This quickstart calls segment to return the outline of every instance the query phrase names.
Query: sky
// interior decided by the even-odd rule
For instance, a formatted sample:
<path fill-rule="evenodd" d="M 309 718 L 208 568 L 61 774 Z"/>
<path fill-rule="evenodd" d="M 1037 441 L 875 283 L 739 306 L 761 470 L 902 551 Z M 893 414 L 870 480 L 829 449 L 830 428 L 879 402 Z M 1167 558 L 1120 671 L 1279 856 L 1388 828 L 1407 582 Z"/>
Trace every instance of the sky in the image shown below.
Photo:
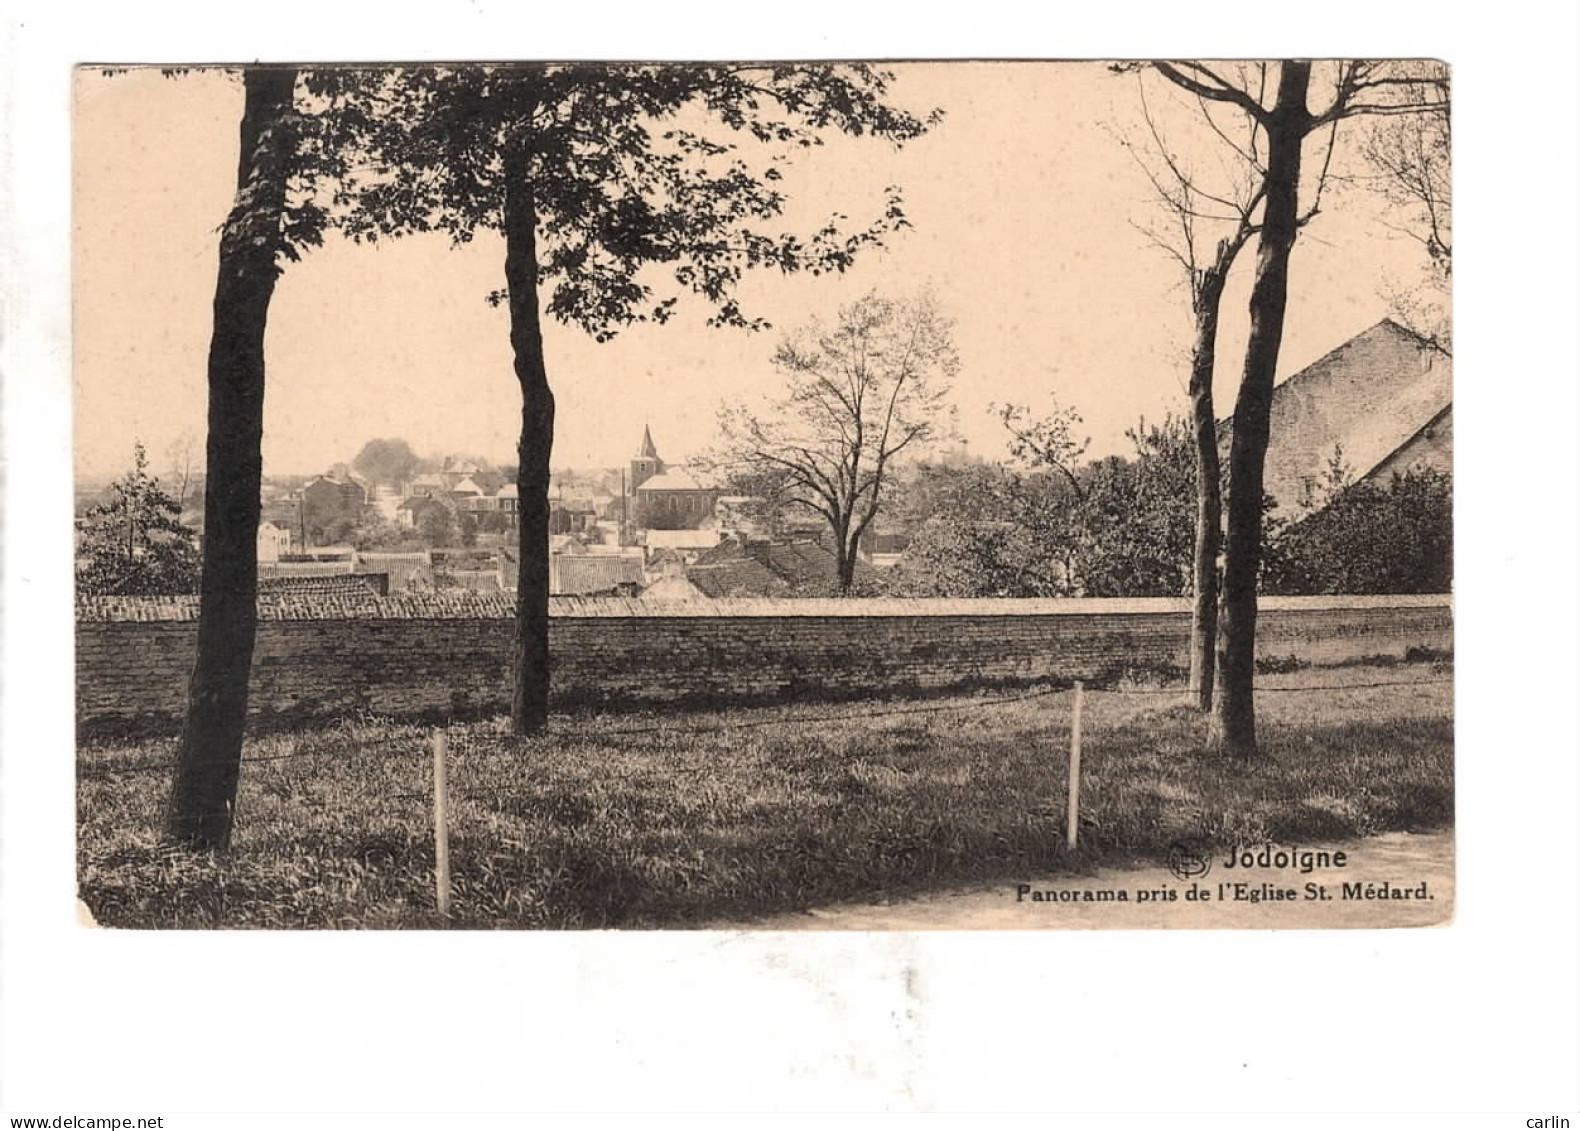
<path fill-rule="evenodd" d="M 808 231 L 836 210 L 859 222 L 881 210 L 884 185 L 900 184 L 912 226 L 838 278 L 749 275 L 740 292 L 747 311 L 786 329 L 874 290 L 899 295 L 928 287 L 954 321 L 961 368 L 952 393 L 966 450 L 992 459 L 1005 455 L 1004 432 L 989 410 L 994 403 L 1076 407 L 1095 456 L 1127 451 L 1126 428 L 1182 408 L 1191 318 L 1182 273 L 1139 229 L 1160 218 L 1145 179 L 1118 137 L 1139 137 L 1137 81 L 1094 63 L 899 63 L 892 100 L 916 112 L 942 108 L 943 122 L 906 147 L 842 136 L 796 160 L 784 185 L 792 201 L 784 226 Z M 183 436 L 201 441 L 218 228 L 233 199 L 241 84 L 218 72 L 169 79 L 152 70 L 107 77 L 83 70 L 76 85 L 74 214 L 75 464 L 80 477 L 114 476 L 130 464 L 133 441 L 141 440 L 159 471 Z M 264 455 L 266 474 L 312 474 L 349 459 L 372 437 L 404 436 L 422 454 L 466 453 L 512 463 L 519 401 L 510 362 L 506 313 L 484 301 L 503 281 L 503 240 L 487 232 L 462 249 L 435 235 L 366 247 L 331 238 L 282 274 L 269 317 Z M 547 322 L 546 355 L 558 403 L 554 466 L 599 467 L 625 463 L 649 425 L 662 456 L 673 464 L 708 448 L 722 399 L 762 403 L 781 386 L 769 359 L 778 333 L 706 328 L 704 304 L 685 299 L 670 324 L 633 327 L 601 345 L 573 327 Z M 1334 193 L 1295 251 L 1281 377 L 1297 370 L 1389 314 L 1388 291 L 1420 270 L 1420 247 L 1397 232 L 1370 192 Z M 1245 253 L 1225 301 L 1217 391 L 1221 416 L 1233 405 L 1253 255 Z M 1211 139 L 1155 85 L 1149 88 L 1172 143 L 1210 172 Z"/>

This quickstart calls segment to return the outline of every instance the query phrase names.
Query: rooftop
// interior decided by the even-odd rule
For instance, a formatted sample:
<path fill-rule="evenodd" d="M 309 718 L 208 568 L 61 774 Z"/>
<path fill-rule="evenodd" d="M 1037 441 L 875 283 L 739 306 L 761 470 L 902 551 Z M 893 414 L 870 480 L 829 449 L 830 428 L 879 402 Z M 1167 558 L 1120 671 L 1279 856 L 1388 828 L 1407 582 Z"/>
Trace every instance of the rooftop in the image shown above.
<path fill-rule="evenodd" d="M 698 491 L 711 489 L 703 485 L 692 473 L 681 467 L 673 467 L 644 481 L 639 488 L 639 492 L 654 491 Z"/>
<path fill-rule="evenodd" d="M 1285 515 L 1297 509 L 1305 483 L 1323 479 L 1336 445 L 1355 479 L 1362 479 L 1453 403 L 1452 360 L 1406 328 L 1386 318 L 1315 361 L 1275 388 L 1272 407 L 1271 436 L 1266 458 L 1265 485 Z M 1220 436 L 1228 438 L 1232 421 L 1220 424 Z"/>

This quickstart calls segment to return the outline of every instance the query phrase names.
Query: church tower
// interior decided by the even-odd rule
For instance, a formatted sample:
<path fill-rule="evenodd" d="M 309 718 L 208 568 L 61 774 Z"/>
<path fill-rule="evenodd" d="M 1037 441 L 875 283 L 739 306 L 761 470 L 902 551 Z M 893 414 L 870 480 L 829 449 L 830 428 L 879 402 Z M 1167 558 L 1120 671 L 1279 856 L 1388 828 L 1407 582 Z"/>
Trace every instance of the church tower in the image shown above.
<path fill-rule="evenodd" d="M 637 454 L 630 462 L 630 479 L 628 489 L 633 496 L 646 480 L 663 472 L 664 465 L 657 452 L 648 426 L 644 424 L 644 433 L 641 445 Z"/>

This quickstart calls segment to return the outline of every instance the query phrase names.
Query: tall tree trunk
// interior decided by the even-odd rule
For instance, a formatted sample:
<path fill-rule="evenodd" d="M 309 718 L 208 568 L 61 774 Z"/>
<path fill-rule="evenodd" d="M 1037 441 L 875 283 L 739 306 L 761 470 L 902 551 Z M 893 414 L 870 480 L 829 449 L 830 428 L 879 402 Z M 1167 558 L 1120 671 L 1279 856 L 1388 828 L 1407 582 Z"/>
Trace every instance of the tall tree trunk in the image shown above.
<path fill-rule="evenodd" d="M 1257 751 L 1254 700 L 1257 587 L 1261 553 L 1264 471 L 1274 383 L 1286 308 L 1289 257 L 1298 232 L 1298 198 L 1302 143 L 1311 126 L 1306 100 L 1311 68 L 1309 62 L 1287 61 L 1281 64 L 1276 103 L 1266 122 L 1268 145 L 1265 205 L 1255 280 L 1249 306 L 1251 325 L 1233 423 L 1218 664 L 1221 670 L 1221 691 L 1216 700 L 1215 729 L 1229 755 L 1252 757 Z"/>
<path fill-rule="evenodd" d="M 856 554 L 855 540 L 851 536 L 850 518 L 846 516 L 844 520 L 835 524 L 833 532 L 836 555 L 836 579 L 839 597 L 848 596 L 853 583 Z"/>
<path fill-rule="evenodd" d="M 518 140 L 506 146 L 503 227 L 506 245 L 506 275 L 515 373 L 522 392 L 521 432 L 518 448 L 518 584 L 513 664 L 512 733 L 521 737 L 541 731 L 547 724 L 549 688 L 549 481 L 555 410 L 544 358 L 537 282 L 536 209 L 528 149 Z"/>
<path fill-rule="evenodd" d="M 840 596 L 848 596 L 853 585 L 858 548 L 847 540 L 842 540 L 841 551 L 837 564 L 839 592 Z"/>
<path fill-rule="evenodd" d="M 1223 289 L 1235 249 L 1227 240 L 1220 244 L 1214 264 L 1203 273 L 1195 294 L 1195 332 L 1189 388 L 1196 453 L 1196 508 L 1193 567 L 1193 599 L 1190 650 L 1189 691 L 1199 711 L 1212 710 L 1219 595 L 1218 557 L 1222 539 L 1221 473 L 1213 392 L 1216 340 Z"/>
<path fill-rule="evenodd" d="M 248 684 L 256 631 L 257 538 L 261 501 L 261 448 L 265 378 L 264 341 L 268 311 L 278 273 L 275 261 L 283 223 L 292 143 L 288 124 L 297 72 L 290 69 L 248 69 L 244 76 L 245 95 L 236 199 L 221 236 L 208 367 L 207 473 L 197 657 L 189 688 L 189 702 L 169 808 L 168 834 L 175 842 L 197 849 L 224 850 L 231 837 L 247 709 Z"/>

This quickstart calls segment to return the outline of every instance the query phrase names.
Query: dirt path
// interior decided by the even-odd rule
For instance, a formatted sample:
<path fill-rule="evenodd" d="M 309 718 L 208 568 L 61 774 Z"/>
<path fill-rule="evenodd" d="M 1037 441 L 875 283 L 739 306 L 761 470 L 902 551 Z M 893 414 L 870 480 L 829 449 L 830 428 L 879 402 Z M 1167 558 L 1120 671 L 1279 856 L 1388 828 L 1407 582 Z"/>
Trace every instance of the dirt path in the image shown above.
<path fill-rule="evenodd" d="M 1353 842 L 1308 847 L 1345 854 L 1345 866 L 1301 872 L 1296 868 L 1227 868 L 1223 852 L 1213 853 L 1211 871 L 1193 882 L 1212 896 L 1207 902 L 1184 899 L 1193 881 L 1177 879 L 1163 864 L 1105 869 L 1091 875 L 1067 875 L 972 887 L 890 903 L 845 904 L 740 924 L 758 930 L 830 930 L 1137 929 L 1184 927 L 1200 929 L 1361 928 L 1446 925 L 1452 918 L 1454 894 L 1454 836 L 1452 831 L 1420 835 L 1393 833 Z M 1390 893 L 1410 892 L 1411 898 L 1360 898 L 1368 886 L 1384 885 Z M 1270 889 L 1296 892 L 1293 899 L 1250 899 Z M 1308 898 L 1307 883 L 1326 887 L 1328 899 Z M 1235 899 L 1235 883 L 1244 885 Z"/>

